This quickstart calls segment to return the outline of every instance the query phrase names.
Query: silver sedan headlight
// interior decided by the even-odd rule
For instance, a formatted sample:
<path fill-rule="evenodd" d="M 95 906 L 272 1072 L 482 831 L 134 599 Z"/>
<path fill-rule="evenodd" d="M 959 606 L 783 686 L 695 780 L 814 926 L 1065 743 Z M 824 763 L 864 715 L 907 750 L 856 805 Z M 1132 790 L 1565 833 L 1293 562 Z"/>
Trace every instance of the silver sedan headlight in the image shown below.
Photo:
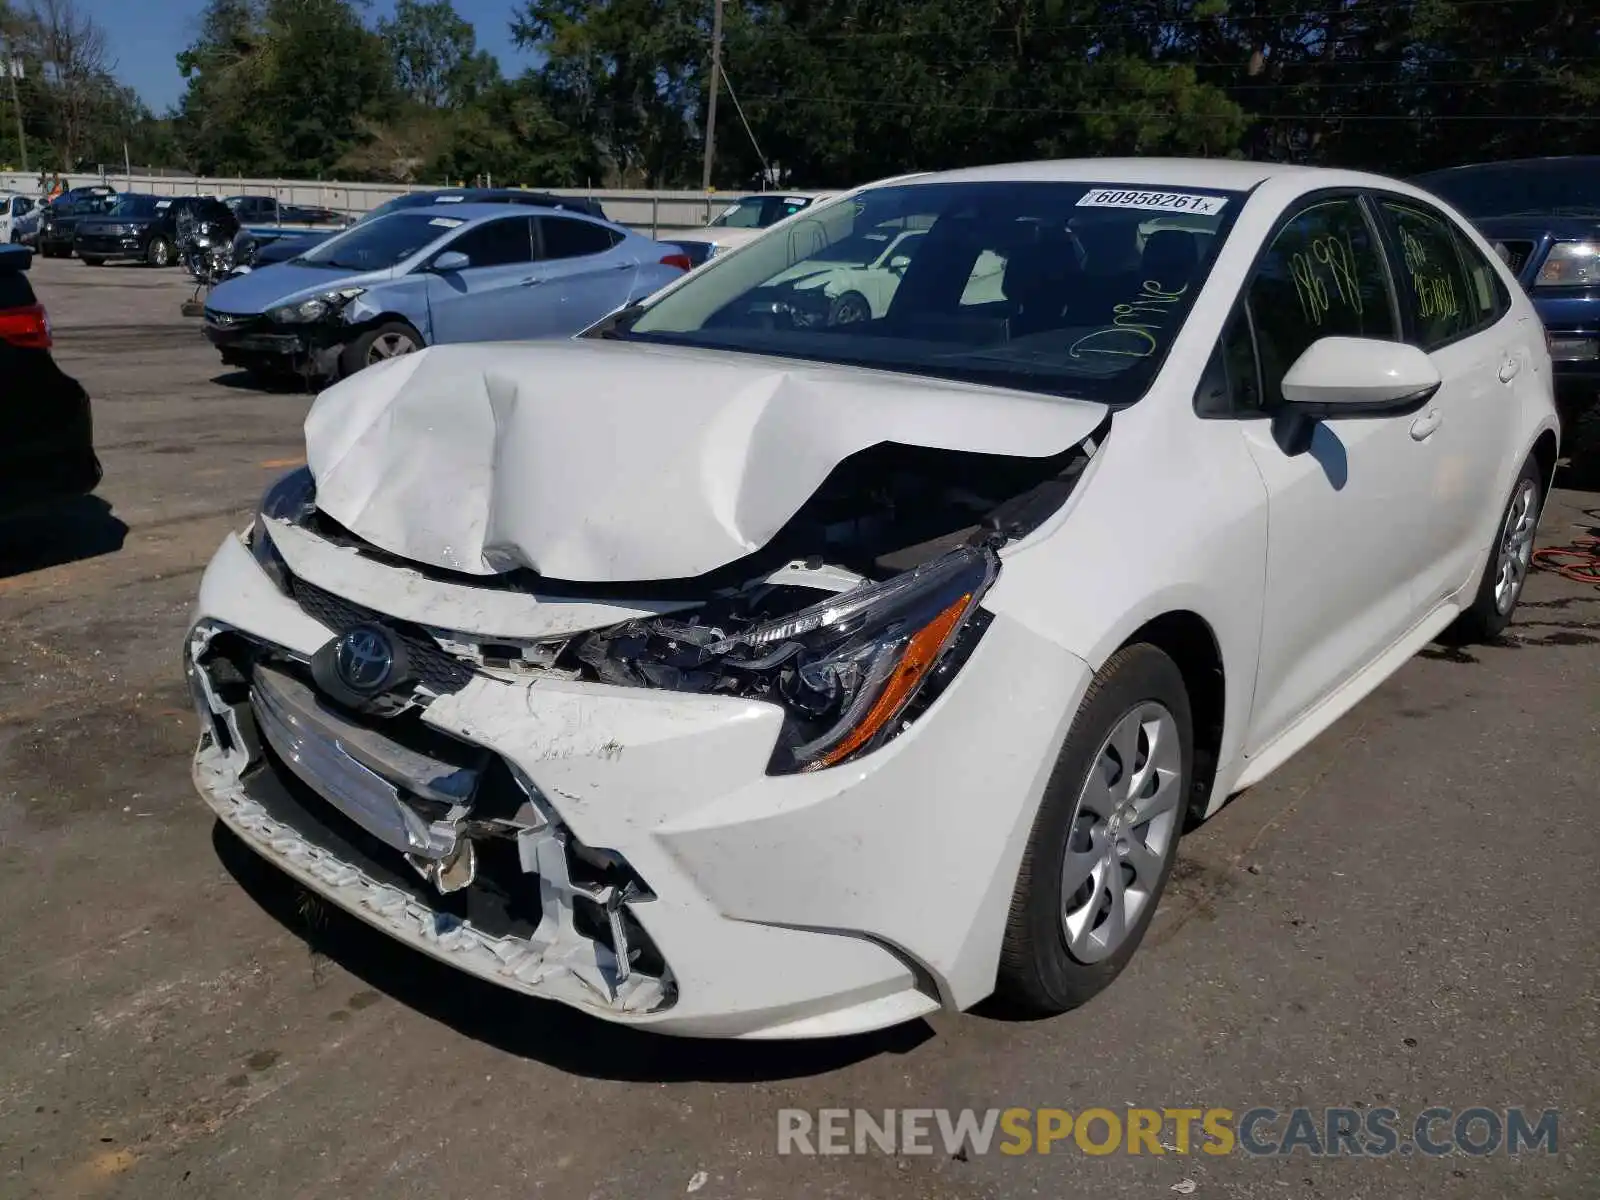
<path fill-rule="evenodd" d="M 294 324 L 315 322 L 341 310 L 352 300 L 364 293 L 364 288 L 348 288 L 329 292 L 289 305 L 279 306 L 268 311 L 267 316 L 274 324 Z"/>

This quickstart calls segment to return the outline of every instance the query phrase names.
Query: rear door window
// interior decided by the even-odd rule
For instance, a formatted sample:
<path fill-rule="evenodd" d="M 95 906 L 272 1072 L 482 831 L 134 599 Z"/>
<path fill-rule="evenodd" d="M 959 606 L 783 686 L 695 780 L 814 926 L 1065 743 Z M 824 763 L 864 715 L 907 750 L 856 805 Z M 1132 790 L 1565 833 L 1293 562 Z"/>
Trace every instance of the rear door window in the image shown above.
<path fill-rule="evenodd" d="M 1378 204 L 1390 226 L 1398 259 L 1396 264 L 1402 302 L 1411 321 L 1416 342 L 1423 350 L 1434 350 L 1472 332 L 1479 322 L 1479 313 L 1473 298 L 1474 290 L 1461 259 L 1452 225 L 1441 215 L 1416 202 L 1384 196 Z"/>
<path fill-rule="evenodd" d="M 621 234 L 606 227 L 579 220 L 556 217 L 539 217 L 542 240 L 541 259 L 548 260 L 572 258 L 600 254 L 609 250 L 621 240 Z"/>

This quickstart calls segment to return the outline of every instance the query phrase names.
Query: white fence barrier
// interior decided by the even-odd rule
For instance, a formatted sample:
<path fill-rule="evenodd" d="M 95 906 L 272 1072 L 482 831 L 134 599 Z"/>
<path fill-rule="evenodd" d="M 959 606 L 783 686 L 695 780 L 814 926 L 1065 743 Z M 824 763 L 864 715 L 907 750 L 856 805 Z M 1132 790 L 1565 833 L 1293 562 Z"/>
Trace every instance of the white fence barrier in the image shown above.
<path fill-rule="evenodd" d="M 436 190 L 440 185 L 394 185 L 232 177 L 188 178 L 165 176 L 107 174 L 101 177 L 85 174 L 66 177 L 70 186 L 108 185 L 118 190 L 163 195 L 203 194 L 224 197 L 239 195 L 276 196 L 281 203 L 311 205 L 362 215 L 393 197 L 415 191 Z M 667 236 L 703 226 L 723 207 L 750 192 L 729 192 L 558 189 L 536 189 L 559 195 L 597 199 L 612 220 L 650 236 Z M 38 176 L 19 173 L 0 173 L 0 189 L 31 195 L 38 193 Z"/>

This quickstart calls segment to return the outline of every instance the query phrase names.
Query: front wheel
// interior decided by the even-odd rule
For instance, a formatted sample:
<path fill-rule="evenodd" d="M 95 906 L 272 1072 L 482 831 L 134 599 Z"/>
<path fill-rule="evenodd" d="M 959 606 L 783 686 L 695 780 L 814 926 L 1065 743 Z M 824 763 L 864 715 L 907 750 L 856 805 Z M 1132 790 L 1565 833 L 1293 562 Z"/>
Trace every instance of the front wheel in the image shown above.
<path fill-rule="evenodd" d="M 1479 588 L 1472 604 L 1458 619 L 1451 632 L 1455 641 L 1483 641 L 1496 637 L 1509 625 L 1522 591 L 1532 560 L 1535 536 L 1542 508 L 1544 486 L 1536 461 L 1530 458 L 1523 466 L 1506 504 Z"/>
<path fill-rule="evenodd" d="M 1064 743 L 1033 826 L 1017 882 L 1002 948 L 996 994 L 1025 1011 L 1051 1015 L 1079 1006 L 1108 986 L 1127 965 L 1145 934 L 1172 869 L 1187 810 L 1193 758 L 1191 709 L 1181 672 L 1169 656 L 1154 646 L 1138 643 L 1114 654 L 1091 684 Z"/>
<path fill-rule="evenodd" d="M 149 266 L 161 268 L 169 266 L 173 260 L 174 249 L 172 243 L 163 237 L 157 236 L 152 239 L 147 248 L 146 255 L 146 261 Z"/>
<path fill-rule="evenodd" d="M 100 257 L 92 256 L 80 256 L 81 261 L 86 265 L 93 267 L 98 267 L 104 265 L 105 259 Z"/>
<path fill-rule="evenodd" d="M 346 377 L 381 361 L 415 352 L 423 347 L 421 336 L 409 325 L 399 321 L 389 321 L 365 331 L 349 343 L 340 354 L 339 364 L 341 377 Z"/>

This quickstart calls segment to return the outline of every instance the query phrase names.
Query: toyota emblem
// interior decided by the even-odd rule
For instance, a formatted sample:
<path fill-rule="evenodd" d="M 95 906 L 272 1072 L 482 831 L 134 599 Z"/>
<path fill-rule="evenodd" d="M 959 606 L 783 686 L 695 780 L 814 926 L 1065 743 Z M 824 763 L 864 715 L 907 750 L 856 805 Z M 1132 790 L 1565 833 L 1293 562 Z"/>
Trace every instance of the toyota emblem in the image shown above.
<path fill-rule="evenodd" d="M 374 626 L 357 626 L 346 631 L 339 639 L 334 649 L 333 664 L 339 680 L 353 692 L 368 695 L 381 691 L 390 681 L 395 665 L 395 649 L 388 633 Z"/>

